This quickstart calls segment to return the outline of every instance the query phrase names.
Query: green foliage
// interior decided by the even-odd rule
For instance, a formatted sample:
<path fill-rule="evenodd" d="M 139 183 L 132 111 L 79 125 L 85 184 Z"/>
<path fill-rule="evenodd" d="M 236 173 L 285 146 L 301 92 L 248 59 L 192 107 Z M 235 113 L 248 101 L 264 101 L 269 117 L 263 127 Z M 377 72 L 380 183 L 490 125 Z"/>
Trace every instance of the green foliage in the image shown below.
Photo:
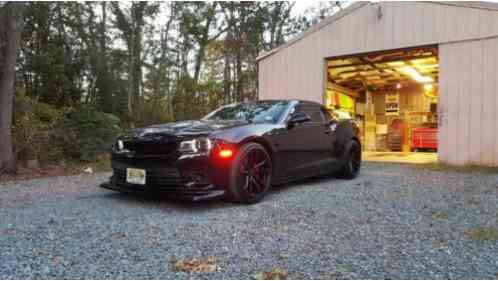
<path fill-rule="evenodd" d="M 198 118 L 220 104 L 257 98 L 257 75 L 256 58 L 261 51 L 266 51 L 283 43 L 290 36 L 301 29 L 290 15 L 293 4 L 289 2 L 179 2 L 159 3 L 137 2 L 129 3 L 107 2 L 31 2 L 26 5 L 18 66 L 20 87 L 26 90 L 26 95 L 59 108 L 67 107 L 94 106 L 99 110 L 116 115 L 126 124 L 130 126 L 174 120 Z M 164 21 L 154 21 L 161 11 L 165 12 Z"/>
<path fill-rule="evenodd" d="M 173 121 L 170 117 L 169 113 L 167 109 L 167 101 L 163 99 L 152 99 L 143 101 L 138 105 L 136 106 L 134 119 L 136 127 L 142 127 L 154 124 L 168 123 Z"/>
<path fill-rule="evenodd" d="M 289 2 L 216 2 L 129 2 L 30 2 L 25 4 L 24 21 L 16 74 L 17 90 L 24 92 L 16 97 L 14 136 L 17 159 L 37 159 L 48 162 L 63 160 L 93 160 L 108 149 L 123 125 L 129 127 L 140 126 L 201 117 L 223 104 L 257 98 L 257 69 L 256 56 L 283 43 L 301 28 L 290 15 L 293 4 Z"/>
<path fill-rule="evenodd" d="M 66 15 L 74 4 L 68 2 L 64 5 L 48 2 L 29 3 L 24 14 L 24 25 L 21 42 L 21 69 L 26 72 L 22 77 L 27 94 L 31 96 L 36 96 L 38 100 L 61 107 L 77 103 L 80 99 L 83 92 L 81 79 L 85 70 L 85 58 L 81 49 L 81 41 L 76 35 L 67 18 L 72 15 Z"/>
<path fill-rule="evenodd" d="M 63 160 L 94 161 L 109 151 L 110 147 L 115 140 L 118 134 L 122 132 L 120 119 L 114 115 L 103 112 L 89 106 L 84 106 L 76 109 L 72 108 L 57 109 L 49 104 L 37 101 L 22 94 L 16 95 L 15 120 L 13 134 L 17 159 L 22 160 L 38 159 L 43 163 L 57 162 Z"/>
<path fill-rule="evenodd" d="M 14 127 L 13 131 L 14 149 L 17 159 L 22 160 L 38 159 L 42 162 L 51 162 L 62 158 L 63 152 L 60 146 L 53 144 L 56 137 L 58 127 L 64 115 L 64 111 L 56 109 L 48 104 L 36 101 L 22 94 L 18 94 L 15 99 Z"/>
<path fill-rule="evenodd" d="M 88 106 L 84 106 L 80 108 L 71 110 L 65 116 L 61 129 L 64 131 L 60 136 L 64 149 L 65 154 L 72 158 L 76 158 L 85 161 L 92 161 L 98 158 L 100 155 L 109 151 L 114 141 L 121 132 L 120 119 L 114 115 L 99 111 L 93 107 Z"/>

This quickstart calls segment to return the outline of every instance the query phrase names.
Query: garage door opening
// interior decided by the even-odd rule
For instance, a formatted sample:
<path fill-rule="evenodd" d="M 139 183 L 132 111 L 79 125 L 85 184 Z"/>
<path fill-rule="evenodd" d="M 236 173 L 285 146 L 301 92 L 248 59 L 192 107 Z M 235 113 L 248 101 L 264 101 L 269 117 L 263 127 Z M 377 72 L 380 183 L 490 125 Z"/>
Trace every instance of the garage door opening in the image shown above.
<path fill-rule="evenodd" d="M 438 98 L 438 46 L 427 46 L 423 47 L 337 57 L 327 59 L 327 82 L 324 100 L 326 105 L 330 112 L 339 118 L 351 118 L 357 121 L 361 129 L 361 139 L 366 158 L 371 160 L 401 162 L 414 162 L 421 163 L 437 161 L 437 144 L 438 118 L 437 114 Z"/>

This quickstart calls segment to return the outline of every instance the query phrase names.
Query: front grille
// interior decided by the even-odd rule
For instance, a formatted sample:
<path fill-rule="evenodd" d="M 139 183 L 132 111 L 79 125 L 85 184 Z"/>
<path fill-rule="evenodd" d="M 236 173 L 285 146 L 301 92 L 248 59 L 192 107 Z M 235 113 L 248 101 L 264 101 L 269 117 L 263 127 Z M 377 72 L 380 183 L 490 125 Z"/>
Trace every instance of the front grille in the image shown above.
<path fill-rule="evenodd" d="M 124 142 L 124 148 L 132 152 L 135 156 L 158 155 L 170 155 L 176 153 L 179 141 L 176 137 L 172 136 L 149 136 L 138 139 L 134 139 L 128 140 Z"/>
<path fill-rule="evenodd" d="M 166 188 L 170 186 L 178 186 L 183 184 L 183 180 L 179 171 L 175 168 L 164 168 L 159 171 L 152 171 L 146 170 L 146 186 L 151 187 Z M 126 180 L 126 169 L 113 168 L 116 184 L 121 185 L 130 185 Z"/>

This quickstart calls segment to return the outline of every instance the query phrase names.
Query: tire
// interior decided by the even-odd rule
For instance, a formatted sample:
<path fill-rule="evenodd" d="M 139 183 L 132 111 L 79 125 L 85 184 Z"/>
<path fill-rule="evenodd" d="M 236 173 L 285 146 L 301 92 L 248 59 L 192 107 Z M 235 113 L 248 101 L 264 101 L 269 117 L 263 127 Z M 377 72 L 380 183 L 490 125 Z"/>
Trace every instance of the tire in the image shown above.
<path fill-rule="evenodd" d="M 242 146 L 234 157 L 230 172 L 229 181 L 227 188 L 228 200 L 233 202 L 250 204 L 261 201 L 267 193 L 271 185 L 272 163 L 270 156 L 264 147 L 257 143 L 250 142 Z"/>
<path fill-rule="evenodd" d="M 354 140 L 350 140 L 346 147 L 344 159 L 344 166 L 340 170 L 338 174 L 339 177 L 350 180 L 355 178 L 359 175 L 361 167 L 361 148 L 358 142 Z"/>

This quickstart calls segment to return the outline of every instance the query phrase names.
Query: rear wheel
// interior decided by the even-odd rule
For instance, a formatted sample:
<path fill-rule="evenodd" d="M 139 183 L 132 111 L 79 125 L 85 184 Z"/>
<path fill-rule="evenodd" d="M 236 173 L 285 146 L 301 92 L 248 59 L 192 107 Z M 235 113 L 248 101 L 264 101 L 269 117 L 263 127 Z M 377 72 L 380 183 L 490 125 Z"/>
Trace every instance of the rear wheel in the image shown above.
<path fill-rule="evenodd" d="M 241 147 L 234 159 L 231 169 L 228 190 L 229 199 L 234 202 L 247 203 L 255 203 L 259 201 L 265 196 L 269 189 L 271 184 L 272 166 L 271 159 L 268 153 L 264 147 L 257 143 L 247 143 Z"/>
<path fill-rule="evenodd" d="M 360 171 L 361 167 L 361 148 L 357 141 L 351 140 L 346 147 L 347 147 L 344 166 L 342 168 L 339 172 L 339 176 L 346 179 L 353 179 L 357 177 Z"/>

